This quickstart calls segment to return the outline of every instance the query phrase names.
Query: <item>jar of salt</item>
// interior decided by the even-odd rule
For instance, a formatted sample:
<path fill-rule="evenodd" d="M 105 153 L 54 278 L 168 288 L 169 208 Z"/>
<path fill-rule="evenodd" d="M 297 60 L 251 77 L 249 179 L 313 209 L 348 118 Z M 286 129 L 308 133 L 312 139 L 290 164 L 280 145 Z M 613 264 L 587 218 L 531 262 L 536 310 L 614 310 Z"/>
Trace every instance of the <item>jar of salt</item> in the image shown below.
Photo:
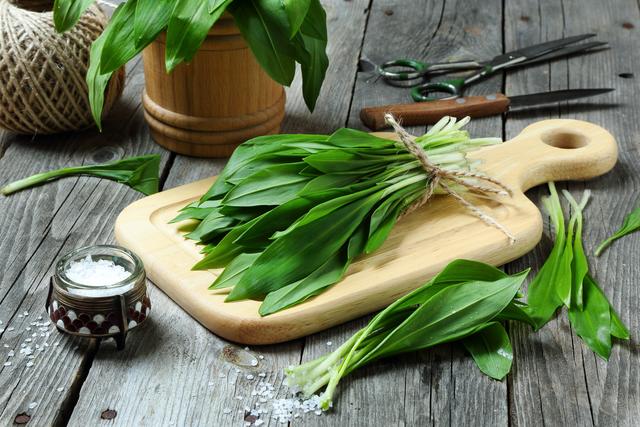
<path fill-rule="evenodd" d="M 146 276 L 143 264 L 139 257 L 132 252 L 119 246 L 97 245 L 78 249 L 64 256 L 58 261 L 54 275 L 51 281 L 46 307 L 51 320 L 59 330 L 68 333 L 88 337 L 104 338 L 111 337 L 115 339 L 119 349 L 123 348 L 127 332 L 145 321 L 150 309 L 150 302 L 146 289 Z"/>

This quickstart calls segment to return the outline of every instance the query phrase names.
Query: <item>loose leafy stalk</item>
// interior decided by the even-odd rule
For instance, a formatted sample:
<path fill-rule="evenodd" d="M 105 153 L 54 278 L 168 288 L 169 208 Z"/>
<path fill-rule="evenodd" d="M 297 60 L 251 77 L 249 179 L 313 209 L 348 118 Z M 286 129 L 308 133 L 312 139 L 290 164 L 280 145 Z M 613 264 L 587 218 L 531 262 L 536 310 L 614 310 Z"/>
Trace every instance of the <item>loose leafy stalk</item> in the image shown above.
<path fill-rule="evenodd" d="M 440 274 L 420 288 L 401 298 L 374 317 L 366 327 L 358 332 L 334 352 L 296 367 L 290 367 L 286 370 L 288 386 L 308 396 L 322 388 L 327 387 L 321 397 L 321 406 L 325 411 L 332 406 L 333 395 L 340 380 L 351 372 L 375 360 L 406 352 L 428 348 L 446 342 L 462 340 L 481 370 L 492 378 L 501 379 L 509 372 L 513 357 L 509 338 L 501 324 L 496 320 L 501 313 L 508 319 L 518 320 L 508 314 L 514 306 L 522 305 L 515 298 L 529 270 L 510 276 L 495 268 L 475 261 L 457 260 L 448 265 Z"/>
<path fill-rule="evenodd" d="M 150 44 L 161 32 L 166 31 L 165 64 L 168 73 L 181 63 L 191 61 L 211 28 L 225 11 L 230 13 L 259 63 L 274 80 L 283 85 L 290 85 L 294 77 L 296 63 L 300 63 L 303 80 L 303 95 L 308 108 L 313 111 L 328 65 L 326 50 L 327 40 L 326 15 L 319 0 L 128 0 L 118 6 L 104 32 L 93 44 L 87 78 L 91 108 L 96 123 L 100 128 L 105 89 L 112 74 Z M 61 32 L 69 29 L 76 23 L 83 12 L 92 4 L 94 0 L 56 0 L 54 6 L 54 22 L 57 30 Z"/>
<path fill-rule="evenodd" d="M 597 248 L 594 255 L 598 256 L 613 242 L 618 239 L 634 232 L 640 230 L 640 206 L 626 216 L 622 225 L 614 234 L 602 242 Z"/>
<path fill-rule="evenodd" d="M 259 310 L 261 315 L 267 315 L 292 306 L 320 293 L 341 279 L 352 260 L 361 253 L 371 253 L 381 246 L 404 210 L 423 196 L 429 178 L 416 158 L 397 142 L 350 129 L 342 129 L 331 135 L 283 135 L 260 137 L 247 142 L 239 147 L 214 185 L 200 200 L 184 208 L 176 220 L 196 219 L 196 227 L 186 236 L 204 245 L 204 257 L 193 269 L 227 268 L 212 285 L 212 289 L 230 289 L 227 301 L 246 299 L 264 300 Z M 465 169 L 470 167 L 464 153 L 479 147 L 500 142 L 496 139 L 470 139 L 468 133 L 460 129 L 468 122 L 445 118 L 417 141 L 427 152 L 430 160 L 443 168 Z"/>
<path fill-rule="evenodd" d="M 69 167 L 37 174 L 6 185 L 0 191 L 5 196 L 21 190 L 64 177 L 80 175 L 86 175 L 113 180 L 126 185 L 146 195 L 157 193 L 159 185 L 159 175 L 160 155 L 146 155 L 144 156 L 132 157 L 104 164 Z"/>
<path fill-rule="evenodd" d="M 563 303 L 567 306 L 570 323 L 575 331 L 591 349 L 605 360 L 609 358 L 612 345 L 611 337 L 629 339 L 629 332 L 619 318 L 589 271 L 589 264 L 582 245 L 583 211 L 590 197 L 590 192 L 586 190 L 579 204 L 568 191 L 562 191 L 573 210 L 565 236 L 563 211 L 554 183 L 549 183 L 551 196 L 543 200 L 556 230 L 556 241 L 549 257 L 536 277 L 529 286 L 529 294 L 527 311 L 534 320 L 537 328 L 543 326 Z"/>

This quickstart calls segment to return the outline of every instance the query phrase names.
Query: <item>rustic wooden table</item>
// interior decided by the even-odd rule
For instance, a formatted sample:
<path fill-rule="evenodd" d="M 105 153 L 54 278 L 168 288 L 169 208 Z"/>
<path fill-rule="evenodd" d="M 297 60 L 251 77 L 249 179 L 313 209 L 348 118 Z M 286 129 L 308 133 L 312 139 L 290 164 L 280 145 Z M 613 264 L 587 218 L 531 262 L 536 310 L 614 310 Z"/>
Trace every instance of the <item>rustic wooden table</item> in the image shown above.
<path fill-rule="evenodd" d="M 141 195 L 119 184 L 88 178 L 66 179 L 0 200 L 0 426 L 30 419 L 29 425 L 149 425 L 244 425 L 245 406 L 252 406 L 254 382 L 245 377 L 254 368 L 234 364 L 237 347 L 208 332 L 151 284 L 153 311 L 149 322 L 130 336 L 126 350 L 118 353 L 110 342 L 102 344 L 61 335 L 50 327 L 51 335 L 38 329 L 54 261 L 62 254 L 79 246 L 113 242 L 113 223 L 119 212 Z M 459 58 L 488 58 L 507 49 L 590 31 L 611 44 L 610 50 L 511 72 L 473 87 L 469 94 L 486 94 L 501 91 L 511 95 L 566 88 L 614 87 L 617 91 L 577 105 L 560 105 L 510 113 L 505 117 L 478 119 L 471 124 L 472 134 L 511 138 L 529 123 L 546 118 L 578 118 L 602 125 L 614 134 L 620 146 L 620 161 L 613 172 L 594 181 L 566 184 L 572 190 L 592 189 L 595 195 L 587 211 L 585 242 L 589 255 L 597 243 L 612 232 L 639 199 L 640 76 L 633 75 L 640 65 L 640 14 L 636 0 L 550 0 L 545 2 L 488 0 L 474 2 L 433 0 L 328 0 L 331 67 L 315 114 L 306 113 L 297 81 L 289 92 L 284 132 L 330 132 L 341 126 L 362 127 L 357 114 L 362 106 L 408 101 L 408 92 L 370 81 L 357 70 L 358 57 L 365 56 L 376 62 L 402 56 L 440 60 Z M 638 425 L 640 414 L 640 348 L 636 339 L 640 324 L 639 257 L 640 241 L 636 235 L 620 241 L 600 258 L 591 257 L 595 274 L 632 333 L 632 342 L 616 344 L 608 364 L 594 356 L 573 333 L 564 315 L 534 334 L 526 325 L 508 325 L 515 352 L 514 369 L 505 382 L 496 382 L 482 375 L 458 345 L 449 345 L 372 364 L 342 381 L 335 410 L 322 416 L 306 415 L 304 425 L 366 426 L 374 425 Z M 129 67 L 125 94 L 105 124 L 104 134 L 94 130 L 50 137 L 28 137 L 0 133 L 0 183 L 63 166 L 108 161 L 132 155 L 159 152 L 162 156 L 162 187 L 167 189 L 218 173 L 226 161 L 194 159 L 166 152 L 151 141 L 139 100 L 144 82 L 139 58 Z M 327 342 L 341 343 L 369 319 L 363 318 L 306 338 L 284 344 L 250 349 L 263 357 L 258 368 L 283 396 L 282 368 L 328 352 Z M 534 252 L 505 267 L 511 273 L 529 266 L 537 270 L 550 249 L 547 237 Z M 537 201 L 545 188 L 531 190 L 530 197 Z M 20 349 L 32 347 L 33 359 Z"/>

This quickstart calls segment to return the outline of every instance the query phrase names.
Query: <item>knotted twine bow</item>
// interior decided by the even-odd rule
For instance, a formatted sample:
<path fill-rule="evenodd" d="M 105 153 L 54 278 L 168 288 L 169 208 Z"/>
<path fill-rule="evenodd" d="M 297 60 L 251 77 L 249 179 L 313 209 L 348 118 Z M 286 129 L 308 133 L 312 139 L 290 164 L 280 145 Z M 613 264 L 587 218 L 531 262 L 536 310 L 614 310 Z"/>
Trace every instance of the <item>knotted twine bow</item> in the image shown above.
<path fill-rule="evenodd" d="M 403 216 L 412 212 L 424 205 L 433 195 L 438 186 L 451 196 L 485 223 L 498 229 L 509 238 L 510 244 L 515 243 L 515 238 L 509 230 L 492 217 L 470 202 L 466 200 L 451 188 L 451 183 L 459 184 L 468 189 L 483 194 L 489 193 L 504 196 L 511 196 L 512 192 L 507 186 L 495 179 L 480 173 L 468 171 L 442 169 L 430 161 L 426 152 L 419 144 L 415 142 L 415 137 L 407 132 L 396 120 L 391 113 L 386 113 L 385 122 L 392 127 L 407 150 L 419 161 L 427 176 L 427 187 L 423 196 L 411 205 L 403 212 Z M 464 178 L 481 180 L 495 185 L 497 188 L 469 181 Z"/>

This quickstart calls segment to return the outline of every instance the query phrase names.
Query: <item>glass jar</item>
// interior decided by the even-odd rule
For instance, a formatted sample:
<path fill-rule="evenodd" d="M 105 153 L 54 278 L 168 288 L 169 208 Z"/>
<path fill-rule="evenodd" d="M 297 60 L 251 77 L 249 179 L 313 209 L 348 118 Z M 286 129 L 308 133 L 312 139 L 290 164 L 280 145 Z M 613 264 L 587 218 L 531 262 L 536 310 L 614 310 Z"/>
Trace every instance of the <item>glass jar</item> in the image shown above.
<path fill-rule="evenodd" d="M 68 333 L 88 337 L 114 337 L 119 348 L 123 348 L 127 332 L 145 321 L 151 309 L 146 287 L 146 276 L 143 264 L 139 257 L 132 252 L 122 247 L 109 245 L 97 245 L 77 249 L 62 257 L 57 263 L 54 275 L 51 280 L 49 293 L 46 306 L 50 318 L 59 330 Z"/>

